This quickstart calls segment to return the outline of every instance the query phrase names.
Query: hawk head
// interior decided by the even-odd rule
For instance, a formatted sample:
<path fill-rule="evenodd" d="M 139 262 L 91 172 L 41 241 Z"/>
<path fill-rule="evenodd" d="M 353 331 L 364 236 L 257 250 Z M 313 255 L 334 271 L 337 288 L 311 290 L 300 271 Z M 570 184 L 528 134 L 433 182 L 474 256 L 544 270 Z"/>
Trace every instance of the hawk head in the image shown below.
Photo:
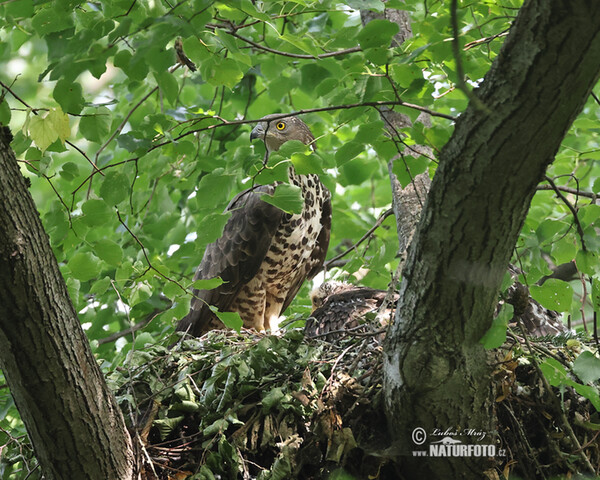
<path fill-rule="evenodd" d="M 251 140 L 259 138 L 264 141 L 267 151 L 271 152 L 277 150 L 286 142 L 290 140 L 298 140 L 307 145 L 312 144 L 312 148 L 315 149 L 314 142 L 314 137 L 306 124 L 296 116 L 280 118 L 280 113 L 264 116 L 252 131 L 250 137 Z"/>

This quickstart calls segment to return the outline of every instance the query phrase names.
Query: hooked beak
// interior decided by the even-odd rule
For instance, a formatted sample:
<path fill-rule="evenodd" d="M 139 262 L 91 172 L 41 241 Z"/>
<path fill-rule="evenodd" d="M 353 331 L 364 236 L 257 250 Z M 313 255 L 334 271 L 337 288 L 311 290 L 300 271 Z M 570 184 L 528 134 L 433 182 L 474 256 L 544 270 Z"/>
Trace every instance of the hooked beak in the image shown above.
<path fill-rule="evenodd" d="M 258 123 L 251 132 L 250 137 L 250 141 L 252 141 L 258 138 L 263 139 L 264 141 L 265 132 L 263 128 L 262 124 Z"/>

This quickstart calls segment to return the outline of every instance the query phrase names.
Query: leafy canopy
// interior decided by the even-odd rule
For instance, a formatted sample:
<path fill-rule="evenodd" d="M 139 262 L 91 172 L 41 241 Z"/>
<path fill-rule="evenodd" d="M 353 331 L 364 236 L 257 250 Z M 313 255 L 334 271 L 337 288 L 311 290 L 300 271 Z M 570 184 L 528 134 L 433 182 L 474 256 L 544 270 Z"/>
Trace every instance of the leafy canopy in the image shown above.
<path fill-rule="evenodd" d="M 357 242 L 391 204 L 387 162 L 404 186 L 417 174 L 436 170 L 436 154 L 450 136 L 453 124 L 447 117 L 459 115 L 466 105 L 466 96 L 456 86 L 457 59 L 452 56 L 450 19 L 447 3 L 391 0 L 385 5 L 410 11 L 413 37 L 400 46 L 392 40 L 399 26 L 386 20 L 374 20 L 363 28 L 359 8 L 380 12 L 384 5 L 377 0 L 336 2 L 329 0 L 234 1 L 185 0 L 181 2 L 114 0 L 92 2 L 15 0 L 0 3 L 0 124 L 9 125 L 15 135 L 13 147 L 32 185 L 31 190 L 83 326 L 106 367 L 120 364 L 129 350 L 161 339 L 188 310 L 193 274 L 207 244 L 218 237 L 228 217 L 222 212 L 232 195 L 252 184 L 283 180 L 290 160 L 301 173 L 319 173 L 335 197 L 330 259 Z M 560 199 L 547 181 L 535 196 L 515 252 L 515 262 L 525 270 L 522 281 L 531 285 L 550 273 L 549 265 L 576 261 L 580 277 L 576 281 L 552 280 L 531 289 L 536 300 L 579 321 L 600 307 L 599 239 L 598 234 L 600 208 L 592 197 L 600 192 L 600 101 L 593 96 L 572 127 L 547 174 L 557 188 L 580 189 L 587 197 L 563 191 Z M 520 0 L 459 2 L 458 15 L 462 64 L 469 85 L 474 86 L 486 74 L 520 5 Z M 328 269 L 328 277 L 358 276 L 368 286 L 385 288 L 396 265 L 397 242 L 393 217 L 388 217 L 373 235 Z M 266 169 L 262 164 L 264 146 L 249 144 L 250 121 L 270 113 L 324 108 L 328 110 L 303 115 L 318 140 L 316 154 L 294 147 L 271 157 Z M 406 115 L 406 126 L 388 137 L 379 112 L 387 107 Z M 19 429 L 11 397 L 0 397 L 0 427 Z M 583 380 L 597 378 L 597 363 L 588 354 L 573 365 Z M 509 311 L 503 313 L 485 339 L 490 346 L 503 340 Z M 419 110 L 396 105 L 373 108 L 373 102 L 409 103 L 442 115 L 418 122 Z M 291 318 L 308 311 L 308 286 L 304 286 L 288 313 Z M 292 188 L 272 200 L 291 212 L 299 207 Z M 102 340 L 146 320 L 143 333 L 107 342 Z M 177 39 L 198 71 L 177 65 L 174 47 Z M 564 371 L 549 363 L 543 365 L 554 384 L 566 383 Z M 429 146 L 431 154 L 411 155 L 414 144 Z"/>
<path fill-rule="evenodd" d="M 393 171 L 406 186 L 416 174 L 437 169 L 435 156 L 453 131 L 450 118 L 463 112 L 468 99 L 456 86 L 457 59 L 452 55 L 449 9 L 443 2 L 389 1 L 386 5 L 410 11 L 413 37 L 400 46 L 393 40 L 399 25 L 379 18 L 363 27 L 359 8 L 380 11 L 384 5 L 377 0 L 339 2 L 302 0 L 261 2 L 192 0 L 139 2 L 102 0 L 95 2 L 18 0 L 1 3 L 0 52 L 0 123 L 9 125 L 15 134 L 14 149 L 32 183 L 31 189 L 74 303 L 94 348 L 101 357 L 118 363 L 134 344 L 130 336 L 106 344 L 101 340 L 145 320 L 144 339 L 151 342 L 163 337 L 188 310 L 194 271 L 207 244 L 218 237 L 228 217 L 222 212 L 232 195 L 252 184 L 284 179 L 290 160 L 302 173 L 318 172 L 334 195 L 334 220 L 329 259 L 353 246 L 391 204 L 387 163 L 393 160 Z M 566 192 L 564 201 L 551 190 L 537 192 L 515 252 L 531 286 L 550 271 L 548 265 L 576 261 L 582 279 L 571 284 L 558 279 L 531 290 L 540 303 L 578 318 L 589 317 L 600 301 L 597 227 L 600 207 L 585 197 Z M 520 0 L 458 3 L 461 61 L 470 86 L 480 81 L 488 70 L 520 5 Z M 577 188 L 591 195 L 600 192 L 599 101 L 591 97 L 547 173 L 557 187 Z M 392 216 L 370 237 L 328 270 L 328 277 L 358 276 L 368 286 L 386 288 L 397 265 L 397 240 Z M 263 165 L 264 146 L 249 143 L 250 121 L 267 114 L 326 108 L 303 116 L 317 138 L 317 153 L 293 147 L 287 154 L 273 155 L 265 169 Z M 379 111 L 392 107 L 406 116 L 406 126 L 389 137 Z M 290 188 L 271 200 L 291 212 L 298 208 L 296 194 Z M 291 315 L 308 311 L 307 285 L 287 313 Z M 198 71 L 176 64 L 176 39 Z M 429 146 L 431 154 L 411 155 L 414 144 Z M 434 113 L 428 120 L 416 121 L 424 108 Z M 403 102 L 421 107 L 417 109 L 396 105 Z M 372 107 L 374 102 L 388 102 L 387 106 Z M 575 218 L 567 202 L 578 211 Z"/>

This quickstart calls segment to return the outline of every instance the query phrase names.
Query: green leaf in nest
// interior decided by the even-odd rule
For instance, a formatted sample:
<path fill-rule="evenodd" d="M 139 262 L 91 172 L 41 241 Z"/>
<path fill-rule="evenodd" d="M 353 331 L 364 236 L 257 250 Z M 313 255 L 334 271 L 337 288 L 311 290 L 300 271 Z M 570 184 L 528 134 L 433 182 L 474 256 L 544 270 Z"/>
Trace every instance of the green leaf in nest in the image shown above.
<path fill-rule="evenodd" d="M 243 327 L 243 322 L 240 316 L 237 312 L 222 312 L 218 311 L 216 307 L 211 306 L 210 308 L 217 316 L 226 327 L 235 330 L 239 333 L 241 330 L 242 325 Z"/>
<path fill-rule="evenodd" d="M 589 351 L 584 351 L 578 356 L 573 365 L 573 370 L 581 380 L 582 382 L 587 383 L 593 382 L 600 379 L 600 359 Z"/>

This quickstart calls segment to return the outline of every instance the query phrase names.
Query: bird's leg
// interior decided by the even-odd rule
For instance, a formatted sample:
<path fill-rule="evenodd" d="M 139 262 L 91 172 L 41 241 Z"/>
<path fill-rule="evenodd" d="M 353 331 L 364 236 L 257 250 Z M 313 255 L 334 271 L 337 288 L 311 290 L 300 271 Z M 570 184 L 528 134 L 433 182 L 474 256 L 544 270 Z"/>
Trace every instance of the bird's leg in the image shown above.
<path fill-rule="evenodd" d="M 283 303 L 283 299 L 279 299 L 276 297 L 267 293 L 266 297 L 264 317 L 264 329 L 269 329 L 273 334 L 279 330 L 280 318 L 281 311 Z"/>

